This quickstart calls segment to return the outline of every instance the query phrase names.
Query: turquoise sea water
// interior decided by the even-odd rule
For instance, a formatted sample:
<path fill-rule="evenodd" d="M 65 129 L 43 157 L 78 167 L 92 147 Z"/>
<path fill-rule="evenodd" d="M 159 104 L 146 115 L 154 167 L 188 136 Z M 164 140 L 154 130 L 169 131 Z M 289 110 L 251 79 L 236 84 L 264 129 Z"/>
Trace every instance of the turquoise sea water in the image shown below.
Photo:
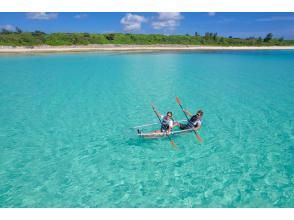
<path fill-rule="evenodd" d="M 165 53 L 97 53 L 46 55 L 0 56 L 0 207 L 294 207 L 294 171 L 294 51 L 256 51 L 244 52 L 229 52 Z M 174 138 L 178 150 L 171 148 L 168 139 L 152 140 L 142 140 L 136 137 L 131 127 L 142 124 L 158 122 L 150 106 L 151 100 L 160 112 L 173 111 L 176 120 L 185 118 L 174 98 L 177 94 L 185 107 L 193 113 L 200 108 L 204 111 L 203 125 L 200 134 L 205 143 L 199 144 L 193 134 L 182 135 Z"/>

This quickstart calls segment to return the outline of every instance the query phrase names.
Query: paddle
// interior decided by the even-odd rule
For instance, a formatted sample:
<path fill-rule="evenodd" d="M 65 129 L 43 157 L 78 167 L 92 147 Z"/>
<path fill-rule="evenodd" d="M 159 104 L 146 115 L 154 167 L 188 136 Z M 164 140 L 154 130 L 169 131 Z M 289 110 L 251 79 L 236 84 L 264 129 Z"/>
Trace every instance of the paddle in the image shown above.
<path fill-rule="evenodd" d="M 171 145 L 175 148 L 176 148 L 176 145 L 169 135 L 168 135 L 166 131 L 166 134 L 170 141 Z M 154 105 L 151 103 L 152 108 L 158 119 L 159 119 L 161 125 L 162 122 L 155 109 Z"/>
<path fill-rule="evenodd" d="M 179 100 L 178 96 L 176 96 L 176 100 L 179 105 L 180 106 L 188 121 L 189 121 L 189 119 L 181 104 L 180 100 Z M 198 141 L 202 143 L 202 139 L 194 129 L 193 128 L 194 134 L 195 132 L 196 137 L 198 140 Z"/>

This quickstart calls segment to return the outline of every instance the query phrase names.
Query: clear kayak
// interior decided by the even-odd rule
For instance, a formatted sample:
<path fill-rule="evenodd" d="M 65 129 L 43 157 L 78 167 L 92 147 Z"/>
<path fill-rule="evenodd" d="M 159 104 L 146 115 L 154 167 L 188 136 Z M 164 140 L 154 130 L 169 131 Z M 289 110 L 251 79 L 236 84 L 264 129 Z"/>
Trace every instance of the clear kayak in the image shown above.
<path fill-rule="evenodd" d="M 136 128 L 137 136 L 140 137 L 148 139 L 162 138 L 170 136 L 176 136 L 193 132 L 193 129 L 177 130 L 173 131 L 168 135 L 164 132 L 154 132 L 156 131 L 147 132 L 143 131 L 145 130 L 149 128 L 149 129 L 157 125 L 158 128 L 159 126 L 161 124 L 157 123 L 153 123 L 151 124 L 147 124 L 134 127 L 135 130 Z M 177 122 L 185 122 L 188 120 L 181 120 Z M 158 130 L 160 129 L 156 129 Z"/>
<path fill-rule="evenodd" d="M 174 136 L 184 134 L 189 133 L 193 131 L 193 129 L 184 129 L 186 130 L 181 130 L 173 131 L 168 135 L 164 132 L 142 132 L 138 131 L 137 136 L 142 137 L 147 139 L 162 138 L 170 136 Z"/>

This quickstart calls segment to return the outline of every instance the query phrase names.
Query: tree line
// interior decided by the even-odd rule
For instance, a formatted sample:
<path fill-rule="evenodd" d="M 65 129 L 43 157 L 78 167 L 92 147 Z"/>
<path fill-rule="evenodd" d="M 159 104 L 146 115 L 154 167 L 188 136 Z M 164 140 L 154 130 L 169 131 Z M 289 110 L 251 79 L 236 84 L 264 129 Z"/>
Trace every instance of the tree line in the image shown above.
<path fill-rule="evenodd" d="M 72 45 L 106 44 L 133 44 L 141 45 L 164 44 L 194 45 L 223 46 L 279 46 L 294 45 L 294 40 L 285 40 L 282 38 L 274 38 L 272 32 L 263 37 L 236 38 L 231 36 L 227 37 L 220 36 L 216 33 L 207 32 L 203 36 L 196 32 L 194 35 L 172 35 L 150 34 L 113 33 L 100 34 L 96 33 L 50 33 L 50 34 L 37 30 L 33 32 L 23 32 L 20 28 L 16 27 L 15 31 L 11 31 L 2 28 L 0 32 L 0 45 L 7 46 L 26 46 L 49 45 L 55 46 Z"/>

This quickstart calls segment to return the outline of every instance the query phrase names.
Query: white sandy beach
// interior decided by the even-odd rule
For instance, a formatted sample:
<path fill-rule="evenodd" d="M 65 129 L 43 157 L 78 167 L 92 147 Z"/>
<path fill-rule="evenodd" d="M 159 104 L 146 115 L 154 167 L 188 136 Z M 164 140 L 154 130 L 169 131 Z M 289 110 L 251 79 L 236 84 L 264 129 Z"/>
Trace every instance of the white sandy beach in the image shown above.
<path fill-rule="evenodd" d="M 10 46 L 0 46 L 0 53 L 48 53 L 69 52 L 80 52 L 103 51 L 161 51 L 188 51 L 211 50 L 294 50 L 294 46 L 259 46 L 261 47 L 255 46 L 206 46 L 184 45 L 117 45 L 110 44 L 106 45 L 86 45 L 64 46 L 50 46 L 46 45 L 38 46 L 20 46 L 16 47 Z"/>

